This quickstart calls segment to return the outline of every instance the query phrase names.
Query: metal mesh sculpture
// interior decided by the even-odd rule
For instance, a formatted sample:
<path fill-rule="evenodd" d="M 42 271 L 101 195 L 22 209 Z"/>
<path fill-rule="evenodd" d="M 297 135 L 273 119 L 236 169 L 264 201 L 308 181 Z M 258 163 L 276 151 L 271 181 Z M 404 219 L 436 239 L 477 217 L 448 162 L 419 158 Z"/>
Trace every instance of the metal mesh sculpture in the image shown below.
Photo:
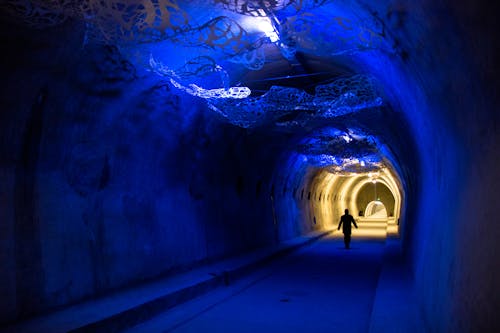
<path fill-rule="evenodd" d="M 87 38 L 111 43 L 130 42 L 155 42 L 168 39 L 185 45 L 200 46 L 220 49 L 228 56 L 240 56 L 239 60 L 244 59 L 241 55 L 259 48 L 262 44 L 258 37 L 249 35 L 237 22 L 237 15 L 271 18 L 279 32 L 281 40 L 276 44 L 284 50 L 284 54 L 290 56 L 296 50 L 322 52 L 329 55 L 366 49 L 385 47 L 383 29 L 377 20 L 356 19 L 345 17 L 328 15 L 328 10 L 324 11 L 317 8 L 331 5 L 329 0 L 221 0 L 184 2 L 175 0 L 43 0 L 5 0 L 1 9 L 11 16 L 33 27 L 42 28 L 59 24 L 69 17 L 84 20 L 87 25 Z M 200 11 L 192 10 L 198 7 L 205 8 L 215 13 L 215 17 L 199 23 Z"/>
<path fill-rule="evenodd" d="M 271 12 L 279 11 L 288 7 L 293 7 L 293 9 L 297 11 L 321 6 L 332 0 L 214 0 L 214 4 L 220 4 L 224 9 L 232 11 L 239 14 L 251 16 L 266 16 Z"/>
<path fill-rule="evenodd" d="M 174 71 L 170 67 L 152 59 L 148 62 L 153 71 L 167 78 L 176 87 L 192 95 L 207 99 L 210 108 L 235 125 L 247 128 L 263 125 L 277 125 L 286 127 L 301 126 L 312 120 L 330 119 L 366 108 L 380 106 L 382 102 L 372 78 L 360 75 L 339 79 L 329 84 L 317 86 L 313 95 L 299 89 L 276 86 L 260 97 L 250 97 L 250 89 L 246 87 L 230 87 L 228 75 L 219 64 L 226 62 L 240 64 L 251 70 L 260 70 L 266 61 L 262 46 L 272 41 L 261 32 L 253 31 L 252 25 L 244 27 L 241 18 L 267 19 L 279 36 L 280 40 L 274 41 L 285 58 L 293 59 L 296 51 L 310 52 L 320 56 L 385 47 L 387 43 L 382 26 L 374 19 L 330 15 L 337 2 L 326 0 L 196 0 L 191 1 L 169 0 L 33 0 L 4 0 L 1 9 L 13 17 L 33 27 L 40 28 L 56 25 L 70 18 L 85 21 L 87 29 L 86 39 L 113 44 L 169 42 L 202 51 L 194 53 L 200 56 L 187 61 Z M 214 88 L 197 82 L 210 75 L 218 75 L 221 84 Z M 214 15 L 207 15 L 205 9 Z"/>
<path fill-rule="evenodd" d="M 369 49 L 384 48 L 388 48 L 384 40 L 384 33 L 375 20 L 370 21 L 369 24 L 349 18 L 338 16 L 330 16 L 320 15 L 310 12 L 300 12 L 295 15 L 286 17 L 280 25 L 279 30 L 282 43 L 300 51 L 309 52 L 313 51 L 317 54 L 326 55 L 336 55 L 346 53 L 351 53 Z"/>
<path fill-rule="evenodd" d="M 329 172 L 341 175 L 348 175 L 354 173 L 366 173 L 380 170 L 386 167 L 385 162 L 380 151 L 379 146 L 371 136 L 367 136 L 359 130 L 348 133 L 342 133 L 338 131 L 331 133 L 326 132 L 313 135 L 307 138 L 307 141 L 297 146 L 296 152 L 306 158 L 308 164 L 312 166 L 321 168 L 326 167 Z"/>
<path fill-rule="evenodd" d="M 282 87 L 274 86 L 265 94 L 259 97 L 251 97 L 241 100 L 228 99 L 220 100 L 208 100 L 209 107 L 220 114 L 231 123 L 239 127 L 248 128 L 259 126 L 271 123 L 280 117 L 295 111 L 299 103 L 305 103 L 311 100 L 311 96 L 305 92 L 296 88 Z"/>
<path fill-rule="evenodd" d="M 323 119 L 336 117 L 363 109 L 382 105 L 382 101 L 375 84 L 373 78 L 363 75 L 355 75 L 347 78 L 341 78 L 325 85 L 317 85 L 314 96 L 302 90 L 295 88 L 274 86 L 266 93 L 259 97 L 250 97 L 243 100 L 226 99 L 222 100 L 208 100 L 209 106 L 233 124 L 245 128 L 249 128 L 266 124 L 277 123 L 281 126 L 297 126 L 296 118 L 301 113 L 303 123 L 318 118 Z M 285 116 L 292 114 L 295 115 L 288 121 Z"/>
<path fill-rule="evenodd" d="M 302 1 L 290 0 L 214 0 L 214 4 L 219 4 L 225 9 L 239 14 L 253 16 L 259 16 L 263 17 L 268 15 L 269 12 L 279 10 L 284 8 L 291 4 Z"/>
<path fill-rule="evenodd" d="M 342 159 L 340 163 L 336 165 L 329 165 L 328 170 L 330 173 L 342 175 L 349 175 L 354 174 L 374 172 L 383 170 L 386 167 L 383 161 L 374 162 L 361 160 L 357 158 L 348 158 L 346 159 Z"/>
<path fill-rule="evenodd" d="M 220 114 L 232 124 L 245 128 L 274 124 L 279 121 L 281 126 L 296 125 L 292 120 L 289 125 L 283 118 L 290 114 L 305 113 L 304 122 L 316 118 L 332 118 L 365 108 L 378 106 L 382 104 L 382 100 L 378 93 L 372 78 L 362 75 L 357 75 L 347 78 L 340 78 L 329 84 L 317 86 L 315 96 L 297 88 L 274 86 L 270 88 L 268 92 L 259 97 L 250 97 L 250 89 L 246 87 L 229 87 L 227 75 L 225 71 L 211 59 L 207 57 L 201 57 L 193 59 L 180 69 L 173 71 L 151 57 L 150 64 L 153 71 L 162 76 L 167 77 L 174 86 L 192 95 L 206 99 L 210 108 Z M 189 79 L 211 73 L 220 73 L 221 83 L 222 88 L 210 89 L 205 89 L 193 83 L 189 83 Z"/>
<path fill-rule="evenodd" d="M 181 8 L 175 0 L 138 1 L 130 0 L 117 0 L 111 1 L 89 0 L 85 0 L 81 2 L 81 14 L 88 24 L 88 33 L 92 35 L 92 38 L 106 42 L 121 42 L 125 41 L 144 42 L 150 42 L 159 41 L 171 38 L 190 29 L 189 23 L 190 19 L 188 13 Z"/>
<path fill-rule="evenodd" d="M 153 71 L 162 76 L 167 77 L 172 84 L 177 88 L 182 90 L 192 95 L 206 99 L 224 99 L 228 98 L 237 99 L 245 98 L 249 96 L 251 92 L 249 88 L 245 87 L 227 87 L 227 74 L 224 70 L 208 57 L 204 57 L 196 58 L 187 63 L 185 66 L 176 71 L 171 70 L 167 67 L 153 58 L 152 56 L 150 59 L 150 65 Z M 183 84 L 180 82 L 195 76 L 204 75 L 210 73 L 221 73 L 221 84 L 225 87 L 213 89 L 205 89 L 193 83 Z"/>

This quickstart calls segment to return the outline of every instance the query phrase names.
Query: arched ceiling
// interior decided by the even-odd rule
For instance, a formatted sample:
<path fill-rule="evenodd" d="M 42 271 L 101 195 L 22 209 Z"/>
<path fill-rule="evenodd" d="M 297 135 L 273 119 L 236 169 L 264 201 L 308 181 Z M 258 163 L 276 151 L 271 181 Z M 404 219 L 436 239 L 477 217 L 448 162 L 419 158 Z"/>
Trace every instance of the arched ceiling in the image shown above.
<path fill-rule="evenodd" d="M 151 56 L 173 72 L 171 76 L 186 85 L 204 83 L 206 88 L 212 85 L 227 89 L 229 84 L 237 85 L 250 84 L 253 96 L 268 92 L 270 85 L 284 85 L 288 87 L 299 87 L 311 93 L 316 85 L 330 81 L 336 77 L 352 74 L 351 70 L 342 64 L 349 58 L 342 56 L 375 49 L 391 53 L 395 52 L 384 22 L 376 15 L 361 7 L 355 2 L 319 0 L 214 0 L 210 1 L 144 0 L 117 0 L 111 1 L 89 0 L 82 1 L 68 0 L 32 1 L 8 0 L 4 3 L 3 11 L 18 23 L 40 29 L 60 25 L 69 20 L 84 22 L 82 44 L 99 42 L 119 45 L 121 49 L 134 64 L 149 69 L 149 60 Z M 223 73 L 223 78 L 216 80 L 209 75 Z"/>
<path fill-rule="evenodd" d="M 239 127 L 277 131 L 289 131 L 298 137 L 297 144 L 292 150 L 301 155 L 313 166 L 328 166 L 333 173 L 366 172 L 391 164 L 394 159 L 378 134 L 388 127 L 398 127 L 400 119 L 393 115 L 377 78 L 358 70 L 350 60 L 354 54 L 373 51 L 394 54 L 401 53 L 387 28 L 391 19 L 389 13 L 383 18 L 374 10 L 355 1 L 303 0 L 199 0 L 193 1 L 159 0 L 86 0 L 82 1 L 68 0 L 32 1 L 6 0 L 2 11 L 18 24 L 37 29 L 56 27 L 70 21 L 82 24 L 82 46 L 97 43 L 114 44 L 141 75 L 156 75 L 181 91 L 205 100 L 209 109 L 218 114 L 221 119 Z"/>

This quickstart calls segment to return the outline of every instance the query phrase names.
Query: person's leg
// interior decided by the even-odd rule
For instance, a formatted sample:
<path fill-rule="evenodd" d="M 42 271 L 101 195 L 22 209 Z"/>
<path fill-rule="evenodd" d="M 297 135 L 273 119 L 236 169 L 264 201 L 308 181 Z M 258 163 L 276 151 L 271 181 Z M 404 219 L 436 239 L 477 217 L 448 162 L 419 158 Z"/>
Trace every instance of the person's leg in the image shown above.
<path fill-rule="evenodd" d="M 349 234 L 345 234 L 345 246 L 348 250 L 350 247 L 351 235 Z"/>

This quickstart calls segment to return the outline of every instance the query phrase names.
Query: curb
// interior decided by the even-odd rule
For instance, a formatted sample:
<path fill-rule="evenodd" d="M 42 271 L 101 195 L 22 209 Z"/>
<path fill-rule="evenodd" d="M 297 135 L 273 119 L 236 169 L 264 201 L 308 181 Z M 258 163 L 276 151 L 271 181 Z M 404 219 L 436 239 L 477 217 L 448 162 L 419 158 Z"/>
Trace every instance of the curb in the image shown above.
<path fill-rule="evenodd" d="M 235 280 L 247 274 L 256 269 L 290 253 L 304 246 L 306 246 L 330 234 L 333 231 L 326 231 L 309 236 L 303 236 L 307 238 L 299 242 L 293 241 L 280 244 L 268 254 L 261 257 L 254 261 L 244 263 L 238 266 L 225 269 L 218 273 L 214 274 L 203 281 L 167 294 L 161 296 L 134 307 L 130 309 L 69 331 L 68 333 L 78 333 L 91 332 L 100 333 L 119 332 L 148 320 L 156 315 L 177 305 L 192 299 L 220 286 L 228 285 L 230 281 Z"/>
<path fill-rule="evenodd" d="M 274 246 L 264 248 L 183 273 L 126 290 L 119 293 L 99 298 L 76 305 L 66 307 L 62 310 L 30 319 L 0 328 L 0 332 L 45 332 L 58 333 L 119 332 L 142 323 L 167 310 L 192 299 L 216 288 L 227 285 L 261 267 L 300 248 L 308 245 L 332 233 L 332 229 L 327 231 L 315 232 L 289 240 Z"/>

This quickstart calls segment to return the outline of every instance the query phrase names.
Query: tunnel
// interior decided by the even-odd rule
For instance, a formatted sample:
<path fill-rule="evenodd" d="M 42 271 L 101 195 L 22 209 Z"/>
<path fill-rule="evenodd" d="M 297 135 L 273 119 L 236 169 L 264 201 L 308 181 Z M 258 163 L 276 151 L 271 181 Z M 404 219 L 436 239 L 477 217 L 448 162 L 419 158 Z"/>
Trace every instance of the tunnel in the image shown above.
<path fill-rule="evenodd" d="M 0 330 L 22 332 L 25 323 L 126 291 L 162 279 L 176 277 L 235 257 L 281 247 L 307 235 L 318 235 L 321 250 L 325 239 L 335 245 L 324 254 L 332 274 L 342 279 L 342 265 L 349 268 L 349 258 L 373 269 L 376 289 L 390 275 L 387 295 L 375 297 L 369 332 L 499 332 L 500 286 L 498 204 L 500 145 L 498 89 L 498 25 L 494 5 L 482 0 L 433 1 L 233 0 L 83 0 L 3 0 L 0 23 L 2 89 L 0 95 L 0 215 L 1 273 Z M 358 225 L 352 232 L 352 243 L 359 248 L 344 252 L 338 224 L 347 209 Z M 121 314 L 121 330 L 150 318 L 142 315 Z M 399 286 L 414 298 L 388 306 L 399 297 L 390 291 Z M 399 315 L 411 303 L 412 315 L 419 318 L 416 326 Z M 174 307 L 183 302 L 178 293 L 173 303 L 156 301 L 153 306 Z M 212 275 L 226 285 L 233 278 L 226 272 Z M 379 307 L 384 319 L 376 329 L 373 320 Z M 105 331 L 93 324 L 80 332 Z M 211 285 L 207 282 L 195 292 L 203 295 Z M 320 257 L 310 255 L 309 262 L 321 264 Z M 289 297 L 280 298 L 281 304 L 291 303 Z M 296 327 L 297 333 L 315 330 Z M 108 325 L 115 316 L 100 320 Z M 317 271 L 318 280 L 328 273 Z M 33 323 L 36 332 L 45 330 Z"/>

